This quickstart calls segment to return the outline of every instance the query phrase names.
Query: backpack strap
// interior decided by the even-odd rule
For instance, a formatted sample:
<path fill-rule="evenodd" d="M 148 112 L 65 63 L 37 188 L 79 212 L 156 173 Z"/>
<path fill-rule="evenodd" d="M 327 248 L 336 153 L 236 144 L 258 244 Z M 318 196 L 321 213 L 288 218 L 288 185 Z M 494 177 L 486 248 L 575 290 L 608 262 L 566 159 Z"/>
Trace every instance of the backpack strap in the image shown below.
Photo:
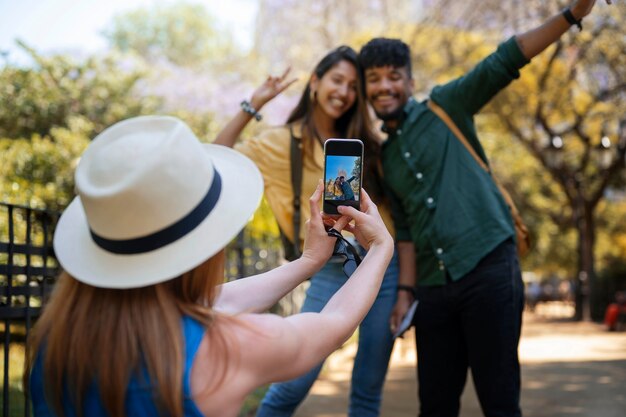
<path fill-rule="evenodd" d="M 459 141 L 464 145 L 467 150 L 476 161 L 482 169 L 489 173 L 491 173 L 489 168 L 483 159 L 479 156 L 463 134 L 454 122 L 450 117 L 445 111 L 445 110 L 438 105 L 431 99 L 426 102 L 429 109 L 435 113 L 447 126 L 453 133 Z"/>
<path fill-rule="evenodd" d="M 505 202 L 510 209 L 516 233 L 516 241 L 519 255 L 524 256 L 529 250 L 531 244 L 530 233 L 521 216 L 510 194 L 498 180 L 483 159 L 479 157 L 474 148 L 469 143 L 467 139 L 447 113 L 430 98 L 426 104 L 447 126 L 477 162 L 479 166 L 489 174 L 499 190 Z"/>
<path fill-rule="evenodd" d="M 303 168 L 303 163 L 302 140 L 294 135 L 293 131 L 293 127 L 290 123 L 289 127 L 290 135 L 290 144 L 291 176 L 293 195 L 293 228 L 294 232 L 293 239 L 294 255 L 299 258 L 300 255 L 300 235 L 301 213 L 301 199 Z"/>

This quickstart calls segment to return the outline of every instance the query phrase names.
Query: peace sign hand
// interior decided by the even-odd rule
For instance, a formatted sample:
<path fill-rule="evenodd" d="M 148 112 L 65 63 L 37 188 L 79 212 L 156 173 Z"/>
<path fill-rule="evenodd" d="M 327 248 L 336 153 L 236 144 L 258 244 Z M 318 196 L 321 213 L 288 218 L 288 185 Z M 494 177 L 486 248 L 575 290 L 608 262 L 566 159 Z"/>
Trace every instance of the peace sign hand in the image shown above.
<path fill-rule="evenodd" d="M 264 83 L 253 92 L 251 99 L 251 105 L 258 111 L 268 102 L 270 101 L 287 88 L 297 80 L 295 77 L 288 80 L 286 79 L 291 69 L 289 66 L 281 76 L 268 76 Z"/>
<path fill-rule="evenodd" d="M 577 0 L 571 7 L 571 11 L 575 18 L 579 20 L 586 16 L 590 13 L 596 2 L 596 0 Z M 613 2 L 610 0 L 606 0 L 606 3 L 610 5 Z"/>

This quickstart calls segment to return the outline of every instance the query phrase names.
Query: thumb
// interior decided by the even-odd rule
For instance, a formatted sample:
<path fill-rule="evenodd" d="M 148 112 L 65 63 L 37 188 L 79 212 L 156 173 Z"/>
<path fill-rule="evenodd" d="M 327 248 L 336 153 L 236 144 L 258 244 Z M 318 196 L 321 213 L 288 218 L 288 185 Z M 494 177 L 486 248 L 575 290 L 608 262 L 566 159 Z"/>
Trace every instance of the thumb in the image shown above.
<path fill-rule="evenodd" d="M 397 311 L 394 310 L 390 318 L 390 327 L 392 332 L 395 332 L 399 325 L 399 323 Z"/>
<path fill-rule="evenodd" d="M 353 207 L 349 206 L 338 206 L 337 210 L 341 214 L 345 216 L 348 216 L 358 221 L 363 220 L 366 216 L 366 215 Z"/>

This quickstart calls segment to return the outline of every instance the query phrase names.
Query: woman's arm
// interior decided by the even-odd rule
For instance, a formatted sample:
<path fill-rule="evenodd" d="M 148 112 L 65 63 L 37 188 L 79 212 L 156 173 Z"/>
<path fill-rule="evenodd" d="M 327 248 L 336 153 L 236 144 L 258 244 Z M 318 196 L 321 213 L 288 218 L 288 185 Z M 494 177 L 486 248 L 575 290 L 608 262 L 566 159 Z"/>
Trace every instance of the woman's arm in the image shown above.
<path fill-rule="evenodd" d="M 267 103 L 295 82 L 295 78 L 285 81 L 290 69 L 289 67 L 280 77 L 269 76 L 263 84 L 253 92 L 250 104 L 257 112 Z M 253 116 L 241 109 L 227 124 L 221 132 L 217 136 L 213 143 L 230 147 L 233 147 L 237 139 L 245 127 Z"/>
<path fill-rule="evenodd" d="M 363 213 L 345 205 L 339 208 L 340 214 L 352 217 L 355 221 L 355 226 L 347 226 L 346 229 L 354 232 L 361 244 L 369 250 L 358 268 L 347 281 L 333 296 L 320 313 L 304 313 L 282 318 L 272 315 L 247 315 L 241 317 L 259 331 L 248 331 L 245 343 L 254 343 L 255 349 L 242 354 L 243 367 L 247 369 L 246 373 L 251 385 L 256 386 L 266 382 L 290 379 L 307 371 L 347 340 L 368 312 L 378 293 L 386 269 L 393 253 L 393 241 L 379 215 L 376 207 L 364 191 L 362 203 Z M 318 212 L 311 220 L 312 227 L 323 228 Z"/>
<path fill-rule="evenodd" d="M 306 237 L 302 256 L 297 260 L 265 273 L 223 284 L 214 306 L 216 310 L 229 314 L 250 313 L 256 313 L 266 311 L 285 295 L 301 283 L 312 276 L 325 264 L 332 254 L 336 239 L 328 236 L 324 227 L 314 227 L 309 221 L 306 226 Z M 311 212 L 319 216 L 319 202 L 323 193 L 323 183 L 321 179 L 316 189 L 310 200 Z M 333 227 L 341 231 L 349 221 L 346 216 L 338 220 Z"/>

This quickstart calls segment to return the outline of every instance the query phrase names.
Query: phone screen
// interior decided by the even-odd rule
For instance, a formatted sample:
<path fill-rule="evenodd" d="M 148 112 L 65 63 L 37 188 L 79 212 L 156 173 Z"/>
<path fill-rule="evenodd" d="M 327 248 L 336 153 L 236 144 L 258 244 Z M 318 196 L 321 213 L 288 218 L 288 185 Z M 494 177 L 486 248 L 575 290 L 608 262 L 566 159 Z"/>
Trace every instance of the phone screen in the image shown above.
<path fill-rule="evenodd" d="M 360 209 L 362 174 L 363 146 L 361 140 L 351 139 L 330 139 L 325 142 L 324 196 L 323 211 L 328 214 L 339 214 L 336 208 L 340 205 L 348 205 Z"/>

